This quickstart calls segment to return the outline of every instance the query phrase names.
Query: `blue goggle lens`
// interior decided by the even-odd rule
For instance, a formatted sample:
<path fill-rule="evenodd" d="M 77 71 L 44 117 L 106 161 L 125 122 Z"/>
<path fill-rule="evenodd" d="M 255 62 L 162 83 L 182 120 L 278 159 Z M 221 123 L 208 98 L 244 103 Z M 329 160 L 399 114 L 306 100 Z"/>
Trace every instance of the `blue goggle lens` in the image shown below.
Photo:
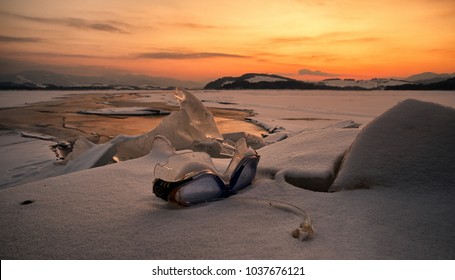
<path fill-rule="evenodd" d="M 173 200 L 179 204 L 188 205 L 195 204 L 217 199 L 223 197 L 224 193 L 225 185 L 217 176 L 209 174 L 205 174 L 201 176 L 192 180 L 183 186 L 178 189 L 173 196 Z"/>

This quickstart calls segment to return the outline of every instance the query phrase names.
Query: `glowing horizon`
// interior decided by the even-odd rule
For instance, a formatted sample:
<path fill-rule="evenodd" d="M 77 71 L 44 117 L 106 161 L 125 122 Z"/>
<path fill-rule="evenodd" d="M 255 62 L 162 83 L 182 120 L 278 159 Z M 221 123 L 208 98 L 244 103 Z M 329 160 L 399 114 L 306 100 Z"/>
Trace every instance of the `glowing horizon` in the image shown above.
<path fill-rule="evenodd" d="M 76 1 L 69 4 L 63 1 L 39 0 L 6 0 L 0 7 L 0 20 L 2 27 L 0 34 L 1 50 L 0 60 L 5 62 L 2 72 L 13 69 L 10 65 L 20 68 L 45 66 L 69 73 L 91 74 L 109 71 L 177 78 L 183 80 L 205 81 L 227 75 L 234 76 L 249 72 L 272 73 L 303 80 L 315 80 L 332 77 L 349 78 L 404 77 L 423 72 L 455 73 L 455 2 L 451 0 L 360 1 L 356 0 L 326 1 L 322 0 L 242 1 L 178 1 L 145 1 L 141 0 L 119 1 L 98 0 L 94 1 Z"/>

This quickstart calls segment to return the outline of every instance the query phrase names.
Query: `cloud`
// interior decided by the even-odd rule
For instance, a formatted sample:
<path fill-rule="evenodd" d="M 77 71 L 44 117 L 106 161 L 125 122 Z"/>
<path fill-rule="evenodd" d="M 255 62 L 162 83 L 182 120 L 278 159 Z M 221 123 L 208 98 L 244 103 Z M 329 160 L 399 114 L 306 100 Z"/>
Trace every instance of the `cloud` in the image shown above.
<path fill-rule="evenodd" d="M 232 58 L 248 58 L 248 56 L 244 56 L 240 55 L 224 53 L 201 52 L 190 53 L 170 52 L 153 52 L 151 53 L 142 53 L 137 55 L 136 58 L 159 59 L 171 59 L 175 60 L 194 59 L 217 58 L 217 57 Z"/>
<path fill-rule="evenodd" d="M 277 37 L 271 38 L 268 40 L 270 43 L 283 44 L 295 44 L 313 42 L 318 42 L 332 40 L 338 38 L 344 38 L 344 37 L 352 35 L 352 33 L 346 32 L 327 32 L 329 33 L 324 33 L 319 35 L 311 36 L 293 36 Z"/>
<path fill-rule="evenodd" d="M 91 21 L 86 20 L 78 18 L 63 18 L 61 19 L 54 19 L 55 22 L 58 23 L 72 27 L 80 29 L 89 29 L 97 31 L 111 32 L 116 33 L 129 33 L 111 23 L 107 23 Z"/>
<path fill-rule="evenodd" d="M 95 53 L 97 54 L 89 53 L 83 53 L 65 52 L 65 50 L 55 49 L 57 50 L 41 51 L 29 51 L 21 49 L 9 49 L 4 51 L 0 54 L 0 58 L 3 57 L 3 58 L 14 57 L 25 59 L 33 57 L 46 58 L 69 58 L 92 59 L 106 59 L 110 60 L 115 59 L 131 59 L 131 56 L 109 55 L 106 53 Z M 0 36 L 0 43 L 2 42 L 2 38 L 7 36 Z"/>
<path fill-rule="evenodd" d="M 39 63 L 28 61 L 18 60 L 9 58 L 2 58 L 0 54 L 0 75 L 16 74 L 23 71 L 36 70 L 48 71 L 75 75 L 88 76 L 92 75 L 96 76 L 105 75 L 126 74 L 130 72 L 125 70 L 117 69 L 103 66 L 89 65 L 62 65 Z"/>
<path fill-rule="evenodd" d="M 360 43 L 375 43 L 382 40 L 381 38 L 377 37 L 365 36 L 361 33 L 347 32 L 329 32 L 314 36 L 296 36 L 280 37 L 276 37 L 268 39 L 268 42 L 273 44 L 284 45 L 310 44 L 318 44 L 322 43 L 327 44 Z"/>
<path fill-rule="evenodd" d="M 16 37 L 10 36 L 0 35 L 0 42 L 7 43 L 33 43 L 40 42 L 44 41 L 40 38 L 34 37 Z"/>
<path fill-rule="evenodd" d="M 9 53 L 14 55 L 33 56 L 48 57 L 52 58 L 56 57 L 75 58 L 79 58 L 98 59 L 120 59 L 121 57 L 106 56 L 98 55 L 85 54 L 71 53 L 50 52 L 26 52 L 20 51 L 22 52 L 11 52 Z"/>
<path fill-rule="evenodd" d="M 334 40 L 333 43 L 375 43 L 381 41 L 381 39 L 377 37 L 360 37 L 358 38 L 353 38 Z"/>
<path fill-rule="evenodd" d="M 219 28 L 219 27 L 212 25 L 201 24 L 192 22 L 179 22 L 174 24 L 172 24 L 178 27 L 193 29 L 215 29 Z"/>
<path fill-rule="evenodd" d="M 315 37 L 310 37 L 301 36 L 297 37 L 277 37 L 269 39 L 269 42 L 273 44 L 299 44 L 301 43 L 315 41 Z"/>
<path fill-rule="evenodd" d="M 338 74 L 323 72 L 318 70 L 302 69 L 298 71 L 298 74 L 301 75 L 319 76 L 331 77 L 338 76 L 340 75 Z"/>
<path fill-rule="evenodd" d="M 50 24 L 65 26 L 80 29 L 87 30 L 91 30 L 116 33 L 129 33 L 122 28 L 129 25 L 127 24 L 116 21 L 104 21 L 106 22 L 98 21 L 93 21 L 80 18 L 50 18 L 36 17 L 23 15 L 12 13 L 0 11 L 0 14 L 16 18 L 17 19 L 25 20 L 37 23 Z"/>

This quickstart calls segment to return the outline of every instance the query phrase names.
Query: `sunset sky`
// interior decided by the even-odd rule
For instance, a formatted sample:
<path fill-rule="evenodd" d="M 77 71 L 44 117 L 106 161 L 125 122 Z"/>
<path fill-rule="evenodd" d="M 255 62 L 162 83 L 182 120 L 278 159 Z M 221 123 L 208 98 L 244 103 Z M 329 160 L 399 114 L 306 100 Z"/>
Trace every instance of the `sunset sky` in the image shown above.
<path fill-rule="evenodd" d="M 249 72 L 272 73 L 303 80 L 316 80 L 331 77 L 366 79 L 376 77 L 404 77 L 426 71 L 441 73 L 455 73 L 455 0 L 387 0 L 375 1 L 353 0 L 278 0 L 274 1 L 256 0 L 226 1 L 210 0 L 84 0 L 66 1 L 44 0 L 0 0 L 0 59 L 2 73 L 27 69 L 43 69 L 74 74 L 97 75 L 108 73 L 128 73 L 175 78 L 185 80 L 206 81 L 226 75 L 233 76 Z"/>

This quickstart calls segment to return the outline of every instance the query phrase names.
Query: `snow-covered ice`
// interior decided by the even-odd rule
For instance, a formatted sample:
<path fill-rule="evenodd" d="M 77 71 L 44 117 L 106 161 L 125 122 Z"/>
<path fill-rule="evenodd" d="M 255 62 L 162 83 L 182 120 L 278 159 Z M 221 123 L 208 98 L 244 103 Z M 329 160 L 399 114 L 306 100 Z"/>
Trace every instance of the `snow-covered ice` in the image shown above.
<path fill-rule="evenodd" d="M 33 177 L 39 179 L 47 177 L 42 175 L 43 170 L 50 166 L 52 168 L 57 156 L 53 153 L 52 153 L 49 146 L 56 143 L 50 138 L 45 140 L 38 138 L 44 136 L 31 137 L 36 135 L 24 134 L 28 137 L 25 137 L 19 133 L 10 131 L 0 131 L 0 147 L 3 160 L 0 160 L 0 189 L 4 186 L 27 182 L 27 178 Z M 33 156 L 29 157 L 27 155 L 30 151 Z"/>
<path fill-rule="evenodd" d="M 41 102 L 48 101 L 53 99 L 62 98 L 71 94 L 84 94 L 84 91 L 44 91 L 14 90 L 12 91 L 0 91 L 0 108 L 16 107 L 21 106 L 26 106 L 29 104 Z"/>
<path fill-rule="evenodd" d="M 240 105 L 216 103 L 220 106 L 253 109 L 257 114 L 255 119 L 280 126 L 287 137 L 257 150 L 261 157 L 256 178 L 252 185 L 227 199 L 186 208 L 177 207 L 155 197 L 151 190 L 156 160 L 151 154 L 116 164 L 84 170 L 0 190 L 0 257 L 4 259 L 276 259 L 455 259 L 455 219 L 453 168 L 455 159 L 453 141 L 455 96 L 453 92 L 442 93 L 434 92 L 369 92 L 365 93 L 280 91 L 253 92 L 195 92 L 198 99 L 231 101 Z M 308 215 L 316 231 L 314 236 L 302 241 L 292 236 Z M 367 175 L 371 184 L 363 185 L 363 189 L 345 190 Z M 339 192 L 324 192 L 334 178 Z M 227 165 L 228 159 L 217 159 L 213 162 L 220 168 Z M 434 101 L 449 107 L 423 101 Z M 349 150 L 342 164 L 342 156 Z"/>
<path fill-rule="evenodd" d="M 79 112 L 79 113 L 84 114 L 105 115 L 124 116 L 136 116 L 159 115 L 166 115 L 170 114 L 170 112 L 157 109 L 150 108 L 144 107 L 119 107 L 115 108 L 106 108 L 94 110 L 84 110 Z"/>

